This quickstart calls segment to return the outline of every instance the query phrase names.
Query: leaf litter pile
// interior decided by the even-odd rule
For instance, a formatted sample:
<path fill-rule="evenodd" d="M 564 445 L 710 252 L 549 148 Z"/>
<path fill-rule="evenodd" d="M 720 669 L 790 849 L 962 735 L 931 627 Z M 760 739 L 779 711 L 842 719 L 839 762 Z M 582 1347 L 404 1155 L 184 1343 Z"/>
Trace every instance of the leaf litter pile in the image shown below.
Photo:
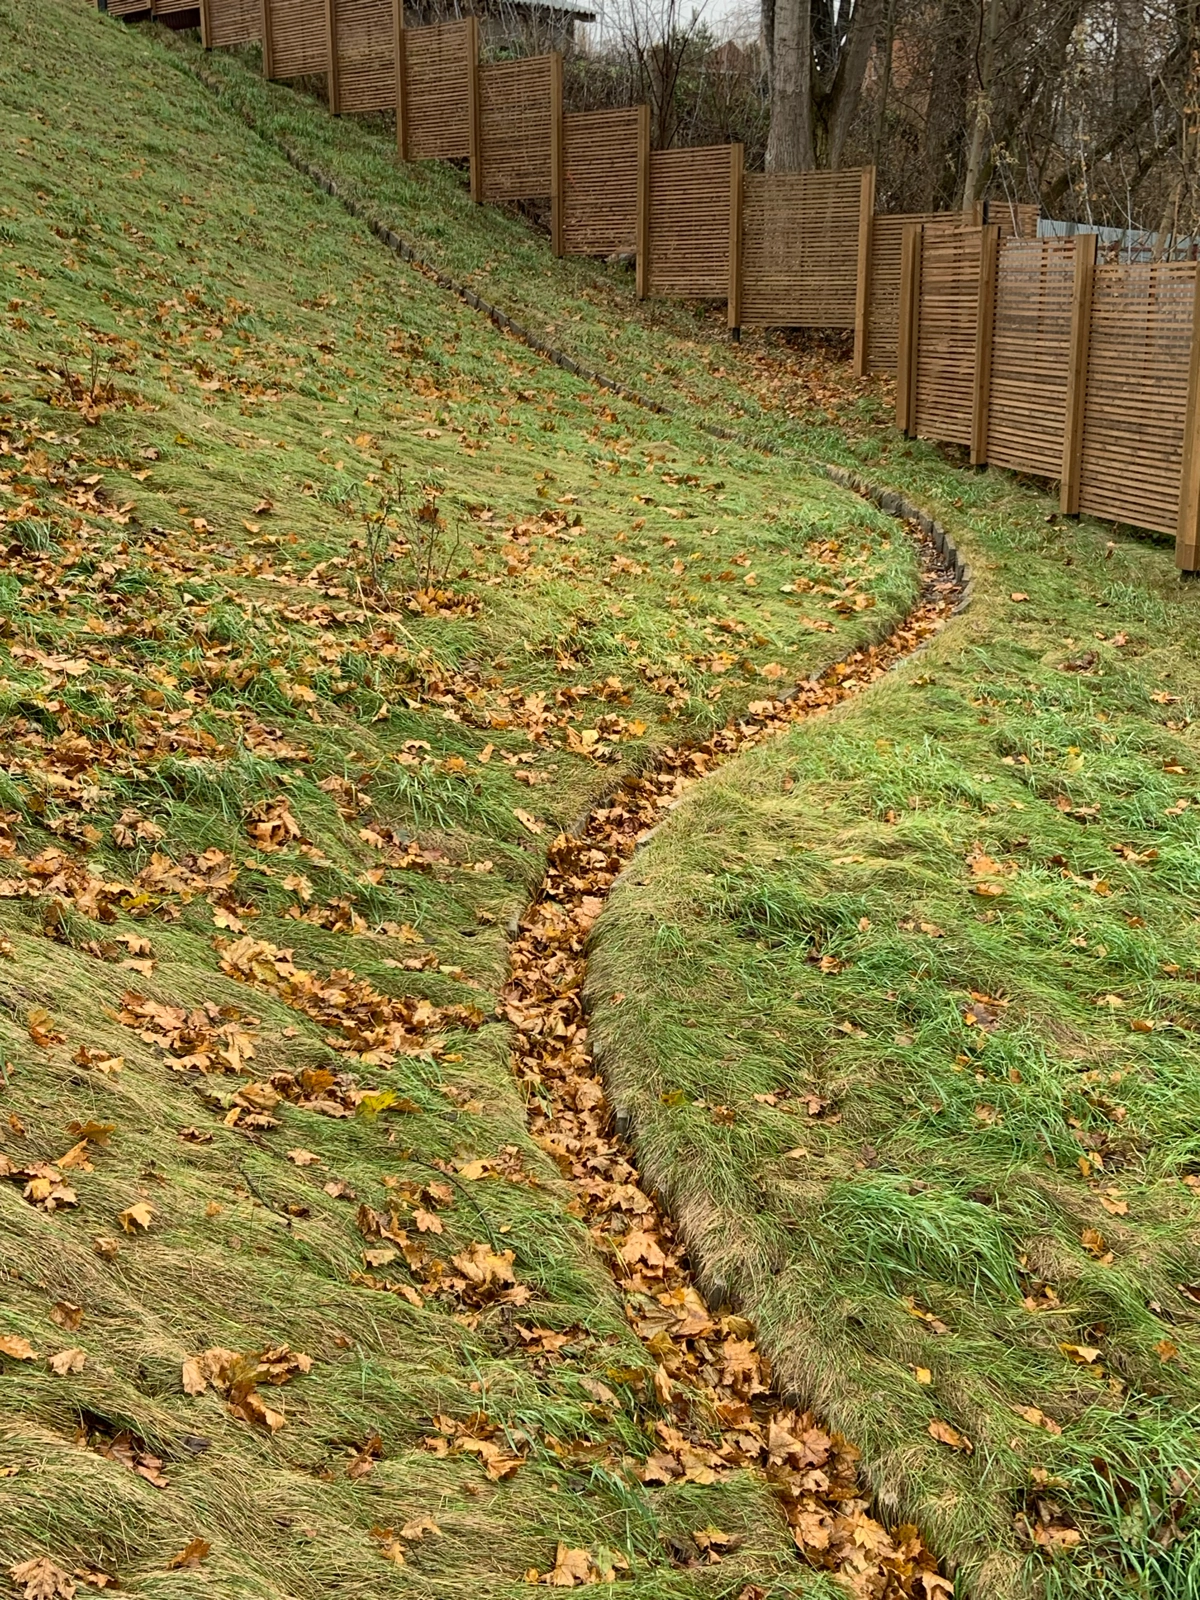
<path fill-rule="evenodd" d="M 705 740 L 680 744 L 662 752 L 651 768 L 622 782 L 574 834 L 560 834 L 551 847 L 545 876 L 510 948 L 512 974 L 502 1004 L 515 1033 L 513 1065 L 527 1095 L 531 1132 L 574 1187 L 573 1209 L 582 1217 L 624 1296 L 626 1316 L 654 1362 L 657 1398 L 670 1417 L 653 1422 L 657 1446 L 642 1469 L 645 1483 L 710 1483 L 735 1467 L 758 1468 L 772 1484 L 802 1556 L 871 1600 L 954 1593 L 914 1525 L 887 1529 L 873 1515 L 860 1482 L 856 1447 L 773 1390 L 769 1363 L 756 1345 L 754 1325 L 744 1316 L 705 1304 L 667 1211 L 642 1185 L 638 1170 L 617 1131 L 598 1065 L 592 1058 L 583 1003 L 589 933 L 624 865 L 685 791 L 730 756 L 858 694 L 940 629 L 958 597 L 957 587 L 915 529 L 925 560 L 923 597 L 906 621 L 882 642 L 851 654 L 787 698 L 752 703 L 746 715 Z M 761 1589 L 749 1585 L 740 1600 L 760 1600 Z"/>

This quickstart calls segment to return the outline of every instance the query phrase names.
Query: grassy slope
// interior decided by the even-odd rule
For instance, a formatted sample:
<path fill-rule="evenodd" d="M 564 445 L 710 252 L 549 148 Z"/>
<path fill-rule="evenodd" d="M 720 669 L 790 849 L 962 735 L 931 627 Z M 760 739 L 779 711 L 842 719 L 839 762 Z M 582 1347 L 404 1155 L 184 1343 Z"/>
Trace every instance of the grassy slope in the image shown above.
<path fill-rule="evenodd" d="M 669 301 L 636 302 L 631 271 L 597 261 L 550 258 L 545 239 L 516 215 L 470 203 L 464 173 L 443 162 L 396 164 L 390 118 L 333 118 L 318 114 L 320 81 L 291 86 L 262 80 L 257 46 L 206 54 L 190 34 L 164 40 L 181 68 L 199 74 L 231 111 L 245 119 L 265 138 L 335 177 L 341 190 L 396 230 L 431 262 L 582 362 L 610 374 L 672 410 L 691 408 L 728 428 L 732 424 L 806 454 L 815 448 L 808 424 L 834 400 L 807 364 L 799 363 L 777 335 L 747 332 L 741 348 L 728 345 L 722 309 Z M 790 414 L 779 405 L 782 385 L 803 398 L 803 415 Z"/>
<path fill-rule="evenodd" d="M 1056 519 L 1045 498 L 1000 475 L 969 476 L 894 438 L 858 447 L 879 480 L 902 486 L 941 515 L 978 574 L 975 603 L 926 653 L 865 699 L 737 760 L 687 798 L 622 880 L 597 928 L 591 971 L 593 1034 L 616 1098 L 632 1110 L 645 1172 L 664 1189 L 692 1244 L 755 1316 L 783 1377 L 867 1447 L 873 1480 L 887 1503 L 920 1521 L 945 1559 L 961 1562 L 968 1593 L 1191 1597 L 1200 1571 L 1200 1374 L 1197 1003 L 1197 636 L 1200 596 L 1177 581 L 1168 549 Z M 938 1421 L 970 1441 L 974 1453 L 929 1435 Z"/>
<path fill-rule="evenodd" d="M 813 477 L 597 398 L 396 263 L 186 76 L 170 43 L 58 0 L 33 12 L 0 2 L 0 117 L 11 158 L 0 173 L 0 515 L 6 519 L 0 697 L 4 728 L 0 996 L 5 1277 L 0 1333 L 38 1358 L 0 1357 L 6 1464 L 0 1568 L 46 1553 L 67 1567 L 96 1565 L 141 1595 L 513 1594 L 553 1560 L 555 1541 L 625 1553 L 634 1595 L 734 1595 L 747 1579 L 801 1584 L 772 1508 L 753 1482 L 647 1493 L 623 1465 L 649 1449 L 636 1372 L 644 1360 L 547 1160 L 529 1143 L 491 1003 L 504 971 L 504 927 L 538 877 L 544 841 L 655 740 L 709 725 L 763 690 L 762 668 L 803 673 L 905 606 L 914 580 L 910 553 L 881 519 Z M 421 609 L 397 518 L 389 604 L 362 604 L 365 520 L 397 473 L 440 488 L 455 600 Z M 268 1395 L 288 1419 L 275 1435 L 233 1419 L 217 1394 L 185 1395 L 180 1363 L 209 1346 L 252 1352 L 286 1341 L 315 1365 Z M 512 1252 L 519 1293 L 428 1286 L 442 1260 L 477 1243 Z M 470 1450 L 422 1448 L 438 1414 L 470 1423 L 527 1460 L 512 1478 L 492 1482 Z M 355 1203 L 392 1213 L 431 1260 L 376 1263 L 367 1282 Z M 220 968 L 237 923 L 314 975 L 286 990 L 261 962 L 249 987 Z M 63 1155 L 88 1122 L 116 1125 L 61 1174 L 79 1202 L 50 1212 L 20 1174 Z M 711 1523 L 746 1534 L 722 1567 L 678 1568 L 663 1540 Z M 350 1109 L 365 1087 L 392 1093 L 341 1118 L 288 1102 L 303 1069 L 352 1074 L 331 1087 Z M 196 1009 L 168 1053 L 131 1002 L 126 993 Z M 165 1489 L 98 1449 L 126 1431 L 165 1462 Z M 436 1517 L 400 1567 L 370 1530 Z M 182 1058 L 224 1044 L 229 1071 L 202 1075 Z M 384 1022 L 413 1050 L 355 1053 Z M 201 1567 L 165 1568 L 194 1535 L 213 1545 Z M 384 1454 L 363 1477 L 347 1466 L 375 1432 Z M 60 1376 L 46 1358 L 77 1345 L 87 1364 Z M 271 1076 L 285 1097 L 259 1124 L 270 1095 L 238 1092 Z M 424 861 L 379 841 L 388 829 L 417 838 Z M 452 1178 L 472 1158 L 494 1158 L 500 1176 Z M 558 1354 L 520 1328 L 568 1331 Z M 820 597 L 781 593 L 804 577 L 828 585 Z M 587 1389 L 596 1375 L 620 1392 L 614 1408 Z M 83 1308 L 78 1327 L 52 1320 L 59 1301 Z M 415 1210 L 438 1215 L 443 1233 L 419 1233 Z M 315 141 L 323 112 L 296 112 Z M 427 1033 L 407 996 L 433 1006 Z M 494 218 L 498 252 L 513 226 Z"/>

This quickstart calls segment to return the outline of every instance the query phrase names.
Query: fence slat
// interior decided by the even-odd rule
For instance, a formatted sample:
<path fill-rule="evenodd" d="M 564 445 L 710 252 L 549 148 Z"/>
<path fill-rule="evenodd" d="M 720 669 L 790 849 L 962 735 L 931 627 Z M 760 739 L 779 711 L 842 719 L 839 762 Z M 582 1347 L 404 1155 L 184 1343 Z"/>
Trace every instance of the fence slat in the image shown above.
<path fill-rule="evenodd" d="M 736 335 L 740 334 L 742 311 L 744 171 L 744 146 L 736 142 L 730 146 L 729 268 L 727 303 L 727 325 Z"/>
<path fill-rule="evenodd" d="M 988 429 L 995 315 L 996 286 L 1000 232 L 1000 225 L 988 224 L 983 229 L 980 242 L 979 277 L 977 294 L 975 356 L 972 398 L 971 433 L 971 462 L 976 465 L 985 465 L 988 455 Z"/>
<path fill-rule="evenodd" d="M 1181 484 L 1180 507 L 1176 536 L 1176 565 L 1182 572 L 1194 573 L 1200 568 L 1200 268 L 1198 268 L 1193 299 L 1192 330 L 1185 425 L 1185 444 Z"/>
<path fill-rule="evenodd" d="M 1062 466 L 1060 482 L 1060 511 L 1067 515 L 1077 515 L 1079 511 L 1081 460 L 1093 288 L 1097 254 L 1097 234 L 1076 235 Z"/>
<path fill-rule="evenodd" d="M 906 225 L 901 237 L 899 288 L 899 308 L 896 355 L 896 425 L 909 437 L 914 433 L 914 390 L 919 324 L 920 287 L 923 223 Z"/>
<path fill-rule="evenodd" d="M 872 166 L 862 169 L 855 296 L 853 362 L 854 376 L 859 377 L 866 375 L 867 340 L 871 263 L 876 181 L 876 169 Z"/>

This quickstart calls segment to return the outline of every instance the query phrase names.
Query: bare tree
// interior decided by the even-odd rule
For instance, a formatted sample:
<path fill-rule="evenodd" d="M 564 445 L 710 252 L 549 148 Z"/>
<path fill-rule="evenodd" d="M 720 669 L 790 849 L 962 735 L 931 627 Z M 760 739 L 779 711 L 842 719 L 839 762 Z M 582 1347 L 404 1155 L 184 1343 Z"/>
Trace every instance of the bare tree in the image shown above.
<path fill-rule="evenodd" d="M 792 171 L 841 166 L 861 96 L 865 74 L 885 13 L 885 0 L 763 0 L 763 36 L 767 46 L 770 74 L 771 115 L 767 149 L 768 171 Z"/>

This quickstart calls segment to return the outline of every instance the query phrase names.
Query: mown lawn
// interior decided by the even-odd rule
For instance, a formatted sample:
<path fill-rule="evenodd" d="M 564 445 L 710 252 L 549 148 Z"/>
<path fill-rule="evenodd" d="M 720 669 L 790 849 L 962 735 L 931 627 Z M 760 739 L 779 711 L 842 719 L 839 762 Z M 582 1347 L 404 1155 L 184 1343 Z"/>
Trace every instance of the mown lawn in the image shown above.
<path fill-rule="evenodd" d="M 864 1446 L 871 1482 L 889 1511 L 914 1518 L 972 1596 L 1194 1596 L 1200 1572 L 1200 1010 L 1196 896 L 1200 881 L 1196 734 L 1198 595 L 1176 578 L 1170 547 L 1113 530 L 1060 521 L 1044 497 L 1000 474 L 972 475 L 893 435 L 859 449 L 880 482 L 901 486 L 941 517 L 976 571 L 975 603 L 930 648 L 863 699 L 737 759 L 687 797 L 623 877 L 597 927 L 589 973 L 594 1035 L 615 1101 L 630 1113 L 644 1172 L 667 1196 L 694 1254 L 753 1318 L 782 1378 Z"/>
<path fill-rule="evenodd" d="M 506 932 L 537 880 L 554 833 L 663 741 L 702 731 L 887 626 L 911 602 L 916 561 L 893 525 L 811 473 L 597 396 L 401 265 L 179 66 L 181 44 L 59 0 L 30 11 L 0 0 L 0 317 L 0 812 L 0 1210 L 6 1245 L 0 1315 L 1 1571 L 45 1559 L 81 1586 L 104 1575 L 142 1596 L 514 1595 L 556 1570 L 559 1540 L 593 1577 L 619 1571 L 624 1593 L 663 1598 L 813 1591 L 766 1489 L 748 1474 L 654 1489 L 639 1481 L 658 1413 L 647 1358 L 549 1160 L 529 1138 L 494 1003 L 506 971 Z M 730 1535 L 723 1561 L 708 1561 L 692 1536 L 707 1527 Z"/>

